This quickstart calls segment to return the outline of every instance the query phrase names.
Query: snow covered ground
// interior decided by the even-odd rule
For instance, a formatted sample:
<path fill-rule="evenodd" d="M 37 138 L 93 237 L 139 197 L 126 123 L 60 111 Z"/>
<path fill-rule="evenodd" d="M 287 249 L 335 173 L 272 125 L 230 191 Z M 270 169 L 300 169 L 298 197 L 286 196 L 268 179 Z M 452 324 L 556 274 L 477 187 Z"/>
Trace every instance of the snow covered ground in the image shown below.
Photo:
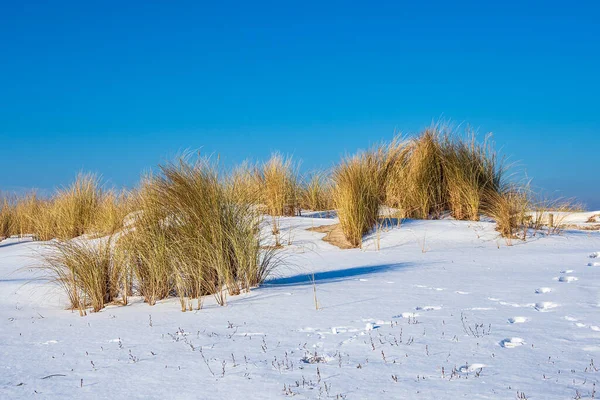
<path fill-rule="evenodd" d="M 600 373 L 600 232 L 566 231 L 562 235 L 534 237 L 525 242 L 515 240 L 509 247 L 488 222 L 409 221 L 381 232 L 378 252 L 376 234 L 367 240 L 363 250 L 341 250 L 319 239 L 325 235 L 305 228 L 338 222 L 333 219 L 299 217 L 281 219 L 286 265 L 279 268 L 270 282 L 250 293 L 230 298 L 227 307 L 219 307 L 209 298 L 201 311 L 182 313 L 177 300 L 165 300 L 152 307 L 137 299 L 125 307 L 112 306 L 84 317 L 65 309 L 66 300 L 54 285 L 35 280 L 36 253 L 44 251 L 40 243 L 10 239 L 0 242 L 0 398 L 49 398 L 266 399 L 293 396 L 297 398 L 398 399 L 516 399 L 553 399 L 592 398 Z M 315 309 L 315 288 L 319 309 Z"/>

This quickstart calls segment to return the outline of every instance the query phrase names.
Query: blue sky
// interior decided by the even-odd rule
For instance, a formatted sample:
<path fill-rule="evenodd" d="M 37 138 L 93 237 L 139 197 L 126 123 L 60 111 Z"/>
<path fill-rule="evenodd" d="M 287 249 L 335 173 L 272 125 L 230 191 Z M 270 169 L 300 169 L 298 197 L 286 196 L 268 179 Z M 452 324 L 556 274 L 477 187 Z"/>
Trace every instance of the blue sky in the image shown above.
<path fill-rule="evenodd" d="M 394 136 L 395 130 L 411 134 L 441 118 L 475 126 L 482 134 L 491 131 L 499 149 L 532 178 L 534 184 L 557 196 L 575 196 L 600 210 L 600 31 L 598 2 L 504 2 L 492 5 L 481 2 L 268 2 L 53 2 L 2 2 L 0 17 L 0 189 L 11 190 L 27 187 L 47 189 L 69 182 L 79 169 L 97 172 L 114 185 L 135 185 L 141 173 L 189 148 L 218 154 L 226 165 L 248 158 L 264 159 L 275 149 L 302 159 L 304 169 L 330 167 L 344 154 Z"/>

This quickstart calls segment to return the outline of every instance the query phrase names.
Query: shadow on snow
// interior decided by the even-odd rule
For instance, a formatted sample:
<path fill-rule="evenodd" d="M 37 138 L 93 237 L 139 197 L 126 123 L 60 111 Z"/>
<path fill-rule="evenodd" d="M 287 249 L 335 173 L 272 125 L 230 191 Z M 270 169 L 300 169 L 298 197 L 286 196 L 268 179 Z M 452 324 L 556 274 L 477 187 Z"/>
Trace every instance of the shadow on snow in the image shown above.
<path fill-rule="evenodd" d="M 392 264 L 387 264 L 372 266 L 367 266 L 348 268 L 323 272 L 314 273 L 314 279 L 315 283 L 324 283 L 348 280 L 356 277 L 374 274 L 408 267 L 412 265 L 407 263 L 396 263 Z M 308 274 L 300 274 L 288 277 L 275 278 L 265 281 L 262 286 L 266 287 L 275 286 L 294 286 L 311 285 L 313 281 L 313 273 Z"/>

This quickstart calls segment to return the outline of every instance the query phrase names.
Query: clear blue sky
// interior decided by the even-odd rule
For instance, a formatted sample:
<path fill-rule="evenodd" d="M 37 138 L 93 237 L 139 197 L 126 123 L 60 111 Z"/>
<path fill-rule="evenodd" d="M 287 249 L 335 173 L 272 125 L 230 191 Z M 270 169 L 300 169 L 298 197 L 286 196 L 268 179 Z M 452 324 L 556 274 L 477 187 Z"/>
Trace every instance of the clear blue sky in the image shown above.
<path fill-rule="evenodd" d="M 181 2 L 153 1 L 55 2 L 1 1 L 0 18 L 0 189 L 11 190 L 27 187 L 49 189 L 69 181 L 79 169 L 95 171 L 115 185 L 134 185 L 142 172 L 188 148 L 218 153 L 226 163 L 236 163 L 246 158 L 263 159 L 274 149 L 302 158 L 305 169 L 331 166 L 341 155 L 393 136 L 395 130 L 411 133 L 440 118 L 472 124 L 482 132 L 492 131 L 499 148 L 534 178 L 534 184 L 558 195 L 577 196 L 591 207 L 600 208 L 600 5 L 596 2 L 462 2 L 299 2 Z"/>

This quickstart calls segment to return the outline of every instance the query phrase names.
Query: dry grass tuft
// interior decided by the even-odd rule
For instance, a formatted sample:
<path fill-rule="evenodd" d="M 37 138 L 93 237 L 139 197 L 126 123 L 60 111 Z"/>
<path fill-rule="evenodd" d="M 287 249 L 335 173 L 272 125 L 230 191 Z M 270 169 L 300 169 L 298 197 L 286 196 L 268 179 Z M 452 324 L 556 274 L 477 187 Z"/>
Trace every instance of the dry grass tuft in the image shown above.
<path fill-rule="evenodd" d="M 72 184 L 68 187 L 59 190 L 49 206 L 52 210 L 48 211 L 52 214 L 49 218 L 53 219 L 55 224 L 55 237 L 62 239 L 69 239 L 83 235 L 91 226 L 95 218 L 97 209 L 102 197 L 99 178 L 93 174 L 87 174 L 79 173 Z"/>
<path fill-rule="evenodd" d="M 569 216 L 576 212 L 582 211 L 584 207 L 573 199 L 567 199 L 561 198 L 556 200 L 543 199 L 532 201 L 528 215 L 528 226 L 534 230 L 533 235 L 545 228 L 549 234 L 554 234 L 559 233 L 567 226 L 566 221 Z"/>
<path fill-rule="evenodd" d="M 516 186 L 510 186 L 500 191 L 490 190 L 485 193 L 482 209 L 483 213 L 489 216 L 495 220 L 497 225 L 496 230 L 510 243 L 511 239 L 519 237 L 521 232 L 525 235 L 524 229 L 527 218 L 527 211 L 529 208 L 529 199 L 527 191 L 520 187 Z"/>
<path fill-rule="evenodd" d="M 443 170 L 443 151 L 441 134 L 434 128 L 427 130 L 419 137 L 403 145 L 400 150 L 398 160 L 393 165 L 387 183 L 386 194 L 391 201 L 391 205 L 401 209 L 404 217 L 426 219 L 432 217 L 438 217 L 445 208 L 445 186 Z"/>
<path fill-rule="evenodd" d="M 16 226 L 16 214 L 15 207 L 13 203 L 10 199 L 6 197 L 2 197 L 0 201 L 0 238 L 4 238 L 9 237 L 16 232 L 15 224 Z"/>
<path fill-rule="evenodd" d="M 30 234 L 40 240 L 45 241 L 56 238 L 65 240 L 80 236 L 86 233 L 93 233 L 101 235 L 113 234 L 122 227 L 123 218 L 131 209 L 125 192 L 117 194 L 113 191 L 103 192 L 100 185 L 100 180 L 96 175 L 79 173 L 71 186 L 58 190 L 52 197 L 42 198 L 33 193 L 21 197 L 3 198 L 0 210 L 0 226 L 3 236 L 17 235 L 21 236 Z"/>
<path fill-rule="evenodd" d="M 352 246 L 359 248 L 362 244 L 362 237 L 374 227 L 378 220 L 379 209 L 383 202 L 383 188 L 387 177 L 396 160 L 396 152 L 390 152 L 383 145 L 373 150 L 357 155 L 345 158 L 333 173 L 334 188 L 333 193 L 333 201 L 338 214 L 341 228 L 346 238 Z"/>
<path fill-rule="evenodd" d="M 462 220 L 479 220 L 482 204 L 487 193 L 500 193 L 502 186 L 502 181 L 504 170 L 502 164 L 497 161 L 497 157 L 488 138 L 481 144 L 475 140 L 475 136 L 471 135 L 469 139 L 447 137 L 444 144 L 444 158 L 443 169 L 447 194 L 446 199 L 449 210 L 454 218 Z"/>
<path fill-rule="evenodd" d="M 328 176 L 323 173 L 317 172 L 310 175 L 306 180 L 302 188 L 300 205 L 304 209 L 315 211 L 331 210 L 333 208 L 332 185 Z"/>
<path fill-rule="evenodd" d="M 140 292 L 150 304 L 173 293 L 180 297 L 183 312 L 192 309 L 192 299 L 197 299 L 200 308 L 202 296 L 212 294 L 220 305 L 226 304 L 226 294 L 235 295 L 264 281 L 275 261 L 273 250 L 261 251 L 260 225 L 261 219 L 255 206 L 245 201 L 246 197 L 238 198 L 235 192 L 221 182 L 218 170 L 208 159 L 202 159 L 192 164 L 183 159 L 176 163 L 161 166 L 161 174 L 148 180 L 141 192 L 133 229 L 118 242 L 128 256 Z"/>
<path fill-rule="evenodd" d="M 260 170 L 258 166 L 248 161 L 244 161 L 241 165 L 237 166 L 229 175 L 226 182 L 226 187 L 231 197 L 238 200 L 242 203 L 254 204 L 258 206 L 263 200 L 261 195 L 262 183 Z"/>
<path fill-rule="evenodd" d="M 93 233 L 99 235 L 110 235 L 115 233 L 123 228 L 123 224 L 126 216 L 134 210 L 131 199 L 134 195 L 125 191 L 119 192 L 113 190 L 109 190 L 102 193 L 95 209 L 93 219 L 86 229 L 86 233 Z"/>
<path fill-rule="evenodd" d="M 112 302 L 124 289 L 121 285 L 124 269 L 124 265 L 113 254 L 111 250 L 111 239 L 93 242 L 77 240 L 63 242 L 57 241 L 49 244 L 51 250 L 44 255 L 45 264 L 42 268 L 48 272 L 52 280 L 56 281 L 63 288 L 69 299 L 71 308 L 79 310 L 80 315 L 85 315 L 85 309 L 90 306 L 94 312 L 100 311 L 106 304 Z"/>
<path fill-rule="evenodd" d="M 298 165 L 293 161 L 291 157 L 285 157 L 275 152 L 269 160 L 262 165 L 257 178 L 260 183 L 260 188 L 263 204 L 264 202 L 268 214 L 274 217 L 288 215 L 295 215 L 298 208 L 300 189 L 298 183 L 297 173 Z"/>
<path fill-rule="evenodd" d="M 40 212 L 42 205 L 42 200 L 33 192 L 15 200 L 14 211 L 14 222 L 12 235 L 19 235 L 32 234 L 36 233 L 36 221 L 44 217 Z"/>

